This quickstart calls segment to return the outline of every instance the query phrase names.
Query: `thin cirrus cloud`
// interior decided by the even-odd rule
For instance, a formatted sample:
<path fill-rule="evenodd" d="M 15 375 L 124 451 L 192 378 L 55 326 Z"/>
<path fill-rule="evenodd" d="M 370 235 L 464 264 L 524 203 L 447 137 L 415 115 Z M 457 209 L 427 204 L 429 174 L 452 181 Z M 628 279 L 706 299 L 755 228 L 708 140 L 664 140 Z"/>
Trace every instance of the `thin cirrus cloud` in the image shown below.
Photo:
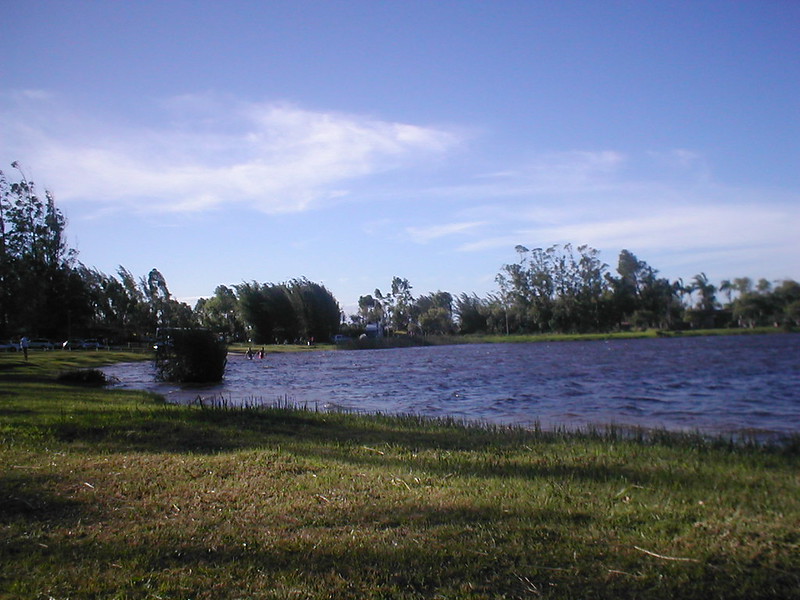
<path fill-rule="evenodd" d="M 690 204 L 673 205 L 641 202 L 629 198 L 622 202 L 617 201 L 605 214 L 587 214 L 576 207 L 563 207 L 561 216 L 556 210 L 547 211 L 545 218 L 539 219 L 535 209 L 513 222 L 497 223 L 502 233 L 474 239 L 461 244 L 458 249 L 463 252 L 479 252 L 522 244 L 544 247 L 569 242 L 579 244 L 586 243 L 594 247 L 615 252 L 625 248 L 654 255 L 692 253 L 697 257 L 711 257 L 723 252 L 731 258 L 734 252 L 747 259 L 747 253 L 768 248 L 791 255 L 796 249 L 794 225 L 800 218 L 800 211 L 791 204 L 775 204 L 767 206 L 740 199 L 723 204 L 707 199 L 703 201 L 696 199 Z"/>
<path fill-rule="evenodd" d="M 249 103 L 216 99 L 209 101 L 182 98 L 169 102 L 164 126 L 143 128 L 112 122 L 104 123 L 84 115 L 66 113 L 52 102 L 39 102 L 40 113 L 32 115 L 29 102 L 24 119 L 6 109 L 1 118 L 13 151 L 26 157 L 47 180 L 58 181 L 59 200 L 92 200 L 145 211 L 164 212 L 200 211 L 235 203 L 269 213 L 302 211 L 348 193 L 347 187 L 353 180 L 391 170 L 409 167 L 428 157 L 441 155 L 460 142 L 457 135 L 444 129 L 387 121 L 357 115 L 309 110 L 283 103 Z"/>
<path fill-rule="evenodd" d="M 629 157 L 623 153 L 611 150 L 587 151 L 577 150 L 546 153 L 538 156 L 514 168 L 478 175 L 469 183 L 441 190 L 447 194 L 476 195 L 493 195 L 499 197 L 549 193 L 570 194 L 603 189 L 618 178 L 629 162 Z"/>
<path fill-rule="evenodd" d="M 609 151 L 598 153 L 576 152 L 543 156 L 523 166 L 476 179 L 473 186 L 462 185 L 457 191 L 460 196 L 485 200 L 456 215 L 464 219 L 480 219 L 486 224 L 469 239 L 460 239 L 457 251 L 471 253 L 511 248 L 518 244 L 543 247 L 562 243 L 586 244 L 613 253 L 625 248 L 659 257 L 675 257 L 693 254 L 696 261 L 720 261 L 723 256 L 743 268 L 767 252 L 789 257 L 797 251 L 796 224 L 800 219 L 797 195 L 790 191 L 727 185 L 714 180 L 702 155 L 685 149 L 633 155 Z"/>
<path fill-rule="evenodd" d="M 405 231 L 412 240 L 418 243 L 424 244 L 437 239 L 454 235 L 466 233 L 475 230 L 486 223 L 477 221 L 475 222 L 460 222 L 429 226 L 425 227 L 407 227 Z"/>

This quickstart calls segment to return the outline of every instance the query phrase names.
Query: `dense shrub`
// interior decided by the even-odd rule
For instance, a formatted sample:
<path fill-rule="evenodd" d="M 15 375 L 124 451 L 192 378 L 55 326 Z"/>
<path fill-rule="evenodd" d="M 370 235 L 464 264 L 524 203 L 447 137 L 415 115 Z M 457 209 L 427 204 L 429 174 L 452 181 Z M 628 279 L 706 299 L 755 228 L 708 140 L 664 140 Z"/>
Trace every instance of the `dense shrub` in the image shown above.
<path fill-rule="evenodd" d="M 79 369 L 63 372 L 58 376 L 57 380 L 62 383 L 85 385 L 103 386 L 109 383 L 105 373 L 96 369 Z"/>
<path fill-rule="evenodd" d="M 173 329 L 167 331 L 159 343 L 156 356 L 157 375 L 161 380 L 182 383 L 210 383 L 222 381 L 227 360 L 227 346 L 210 331 L 201 329 Z"/>

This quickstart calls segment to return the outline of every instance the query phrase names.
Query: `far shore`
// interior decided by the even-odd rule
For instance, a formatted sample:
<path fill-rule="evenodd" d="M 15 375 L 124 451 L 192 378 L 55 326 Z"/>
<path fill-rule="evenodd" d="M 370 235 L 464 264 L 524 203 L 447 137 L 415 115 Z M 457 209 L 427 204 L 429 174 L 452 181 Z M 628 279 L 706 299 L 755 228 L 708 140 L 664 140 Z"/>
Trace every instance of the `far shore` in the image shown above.
<path fill-rule="evenodd" d="M 770 327 L 751 328 L 702 329 L 690 330 L 662 330 L 650 329 L 642 331 L 632 331 L 597 333 L 560 333 L 492 335 L 481 334 L 453 335 L 447 336 L 437 335 L 421 336 L 402 333 L 382 338 L 354 339 L 338 344 L 328 343 L 310 343 L 306 342 L 270 344 L 234 343 L 229 346 L 229 352 L 236 354 L 246 353 L 249 348 L 256 352 L 263 348 L 267 353 L 286 352 L 301 352 L 319 350 L 357 350 L 395 348 L 419 346 L 434 346 L 471 344 L 563 342 L 671 338 L 707 336 L 756 335 L 767 334 L 796 333 L 782 328 Z"/>

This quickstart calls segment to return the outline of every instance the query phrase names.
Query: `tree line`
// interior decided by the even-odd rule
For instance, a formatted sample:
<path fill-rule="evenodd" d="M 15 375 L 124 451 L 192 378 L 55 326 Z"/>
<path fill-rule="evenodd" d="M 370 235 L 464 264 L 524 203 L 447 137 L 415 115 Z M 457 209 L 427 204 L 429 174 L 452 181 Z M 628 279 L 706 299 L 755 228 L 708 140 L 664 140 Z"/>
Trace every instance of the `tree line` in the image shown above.
<path fill-rule="evenodd" d="M 151 340 L 159 327 L 208 329 L 226 340 L 265 344 L 301 340 L 327 341 L 338 332 L 359 336 L 371 323 L 392 334 L 427 335 L 574 332 L 604 332 L 631 328 L 748 327 L 763 325 L 800 326 L 800 284 L 791 280 L 776 282 L 738 278 L 713 285 L 703 272 L 686 282 L 668 280 L 628 250 L 621 250 L 614 273 L 600 258 L 599 251 L 588 246 L 556 245 L 546 248 L 516 247 L 517 261 L 502 266 L 496 278 L 498 290 L 484 297 L 439 291 L 414 297 L 410 281 L 395 275 L 387 288 L 359 297 L 357 312 L 347 319 L 334 295 L 322 285 L 300 278 L 281 283 L 244 282 L 234 286 L 218 285 L 212 297 L 200 299 L 194 307 L 174 299 L 163 276 L 156 268 L 140 279 L 122 266 L 112 276 L 84 266 L 66 242 L 66 221 L 49 190 L 40 196 L 33 181 L 28 181 L 16 162 L 11 166 L 19 172 L 18 181 L 11 181 L 0 170 L 0 340 L 23 335 L 65 339 L 73 337 L 96 337 L 118 342 Z"/>
<path fill-rule="evenodd" d="M 341 318 L 338 302 L 325 287 L 302 278 L 279 284 L 251 282 L 230 287 L 218 286 L 213 297 L 199 300 L 194 308 L 174 298 L 163 275 L 155 267 L 144 277 L 138 278 L 122 265 L 112 276 L 87 267 L 77 259 L 77 252 L 66 244 L 66 221 L 49 190 L 41 195 L 15 162 L 11 166 L 19 172 L 19 181 L 12 181 L 0 170 L 0 339 L 40 336 L 63 341 L 73 337 L 95 337 L 117 342 L 145 342 L 153 339 L 159 328 L 205 328 L 230 341 L 250 340 L 254 343 L 269 343 L 307 339 L 327 340 L 339 330 Z"/>
<path fill-rule="evenodd" d="M 586 245 L 575 248 L 570 244 L 531 249 L 517 245 L 518 261 L 503 266 L 496 279 L 500 291 L 483 299 L 463 294 L 455 302 L 463 333 L 543 333 L 547 332 L 578 333 L 653 328 L 674 330 L 696 328 L 774 326 L 800 326 L 800 284 L 790 279 L 773 284 L 763 278 L 756 283 L 747 277 L 723 281 L 717 288 L 704 273 L 699 273 L 687 282 L 660 277 L 657 271 L 626 248 L 620 252 L 615 273 L 599 259 L 599 251 Z M 727 303 L 720 302 L 719 293 L 726 295 Z"/>
<path fill-rule="evenodd" d="M 792 279 L 773 283 L 763 279 L 756 282 L 746 277 L 722 281 L 717 288 L 703 272 L 686 282 L 659 277 L 657 270 L 625 248 L 620 252 L 615 272 L 600 259 L 599 251 L 586 245 L 576 247 L 567 244 L 533 249 L 516 245 L 517 261 L 502 266 L 496 278 L 498 291 L 483 297 L 463 293 L 457 296 L 442 291 L 414 298 L 409 281 L 395 276 L 386 294 L 379 291 L 360 297 L 358 313 L 350 317 L 351 324 L 357 328 L 368 322 L 381 322 L 391 330 L 417 334 L 500 334 L 585 333 L 657 328 L 667 330 L 699 328 L 773 326 L 794 327 L 800 325 L 800 285 Z"/>

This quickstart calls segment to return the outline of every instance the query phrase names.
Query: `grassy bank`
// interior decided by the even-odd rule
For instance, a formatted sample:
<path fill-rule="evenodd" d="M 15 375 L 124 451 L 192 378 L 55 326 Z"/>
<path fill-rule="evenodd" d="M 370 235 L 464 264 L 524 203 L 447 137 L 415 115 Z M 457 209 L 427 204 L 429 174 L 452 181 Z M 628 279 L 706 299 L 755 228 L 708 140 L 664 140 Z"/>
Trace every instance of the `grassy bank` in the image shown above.
<path fill-rule="evenodd" d="M 306 412 L 288 409 L 226 411 L 167 405 L 151 395 L 59 385 L 53 381 L 56 355 L 32 356 L 35 366 L 0 356 L 0 597 L 9 598 L 657 598 L 800 598 L 800 452 L 797 446 L 754 447 L 665 434 L 630 438 L 613 432 L 571 434 L 471 427 L 449 422 Z M 101 352 L 81 354 L 82 367 L 103 359 Z"/>

